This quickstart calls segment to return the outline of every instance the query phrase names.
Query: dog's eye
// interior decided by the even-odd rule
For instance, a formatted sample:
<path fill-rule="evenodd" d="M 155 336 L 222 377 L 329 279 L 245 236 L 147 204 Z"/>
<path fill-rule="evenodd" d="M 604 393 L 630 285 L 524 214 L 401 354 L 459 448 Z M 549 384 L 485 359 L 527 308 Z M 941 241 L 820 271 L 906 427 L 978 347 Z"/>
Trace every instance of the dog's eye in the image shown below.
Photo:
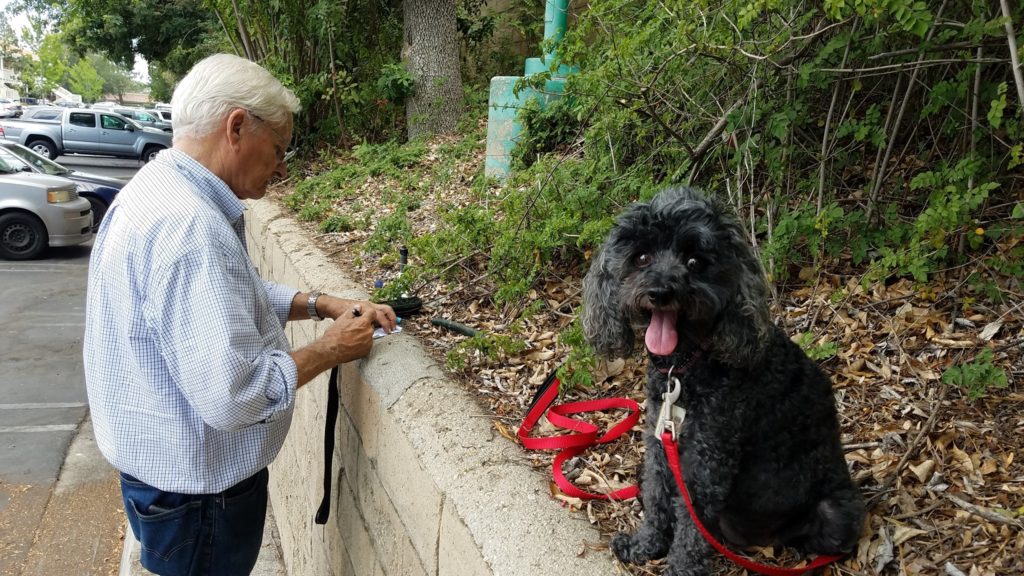
<path fill-rule="evenodd" d="M 643 268 L 648 266 L 653 263 L 653 256 L 648 253 L 642 253 L 635 257 L 635 263 L 638 267 Z"/>
<path fill-rule="evenodd" d="M 690 257 L 687 261 L 686 265 L 688 270 L 692 272 L 699 272 L 704 269 L 705 265 L 703 261 L 694 257 Z"/>

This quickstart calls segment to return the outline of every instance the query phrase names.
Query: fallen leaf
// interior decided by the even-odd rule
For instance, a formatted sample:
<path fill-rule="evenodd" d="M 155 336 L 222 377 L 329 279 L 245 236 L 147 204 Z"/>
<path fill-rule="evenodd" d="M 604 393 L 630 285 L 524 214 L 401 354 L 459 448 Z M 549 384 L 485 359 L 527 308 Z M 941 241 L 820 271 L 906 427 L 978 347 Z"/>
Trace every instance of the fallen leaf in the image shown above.
<path fill-rule="evenodd" d="M 579 498 L 568 496 L 562 493 L 554 494 L 554 498 L 562 502 L 566 506 L 573 510 L 577 510 L 581 509 L 583 505 L 583 501 Z"/>
<path fill-rule="evenodd" d="M 495 420 L 493 423 L 495 429 L 504 437 L 509 440 L 513 442 L 518 442 L 518 438 L 516 434 L 513 434 L 500 420 Z"/>
<path fill-rule="evenodd" d="M 881 573 L 884 568 L 895 558 L 893 548 L 893 543 L 887 529 L 883 526 L 879 532 L 879 537 L 873 551 L 873 565 L 876 573 Z"/>
<path fill-rule="evenodd" d="M 936 465 L 935 460 L 929 459 L 916 465 L 908 466 L 920 483 L 926 483 L 931 477 Z"/>
<path fill-rule="evenodd" d="M 980 474 L 984 475 L 988 475 L 993 473 L 998 470 L 998 465 L 994 459 L 986 459 L 983 463 L 978 470 Z"/>
<path fill-rule="evenodd" d="M 954 446 L 951 452 L 953 457 L 960 465 L 964 469 L 969 472 L 974 472 L 975 467 L 970 456 L 965 452 Z"/>
<path fill-rule="evenodd" d="M 926 531 L 906 526 L 897 526 L 894 530 L 892 538 L 893 544 L 895 546 L 899 546 L 909 540 L 917 536 L 928 533 Z"/>
<path fill-rule="evenodd" d="M 979 334 L 978 338 L 986 342 L 991 340 L 998 332 L 1003 325 L 1002 321 L 995 321 L 986 325 Z"/>

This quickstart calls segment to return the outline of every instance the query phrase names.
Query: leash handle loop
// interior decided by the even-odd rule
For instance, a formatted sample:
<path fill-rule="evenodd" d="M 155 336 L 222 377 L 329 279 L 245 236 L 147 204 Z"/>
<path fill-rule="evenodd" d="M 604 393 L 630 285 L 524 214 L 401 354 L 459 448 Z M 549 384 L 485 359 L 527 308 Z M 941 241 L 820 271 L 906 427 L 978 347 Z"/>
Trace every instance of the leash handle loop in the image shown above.
<path fill-rule="evenodd" d="M 746 569 L 768 576 L 798 576 L 806 573 L 841 559 L 844 556 L 818 556 L 809 565 L 799 568 L 789 568 L 779 567 L 762 564 L 736 554 L 721 543 L 708 531 L 698 517 L 693 506 L 683 478 L 680 464 L 678 447 L 672 434 L 666 431 L 661 434 L 661 438 L 669 465 L 693 522 L 705 539 L 720 553 L 736 564 Z"/>
<path fill-rule="evenodd" d="M 592 445 L 611 442 L 630 430 L 639 420 L 640 406 L 629 398 L 614 398 L 582 401 L 553 405 L 559 390 L 559 382 L 556 368 L 548 376 L 534 397 L 517 434 L 524 448 L 535 450 L 561 450 L 554 459 L 552 474 L 557 486 L 566 495 L 586 500 L 591 499 L 623 500 L 634 497 L 640 492 L 636 484 L 604 494 L 588 492 L 580 489 L 565 477 L 562 466 L 566 460 L 583 452 Z M 611 409 L 625 409 L 630 413 L 602 435 L 598 436 L 599 428 L 591 423 L 571 418 L 570 415 Z M 552 437 L 530 437 L 530 432 L 546 411 L 552 424 L 575 433 Z"/>
<path fill-rule="evenodd" d="M 334 448 L 335 444 L 335 437 L 340 401 L 340 387 L 339 366 L 333 366 L 329 377 L 327 410 L 325 418 L 324 441 L 324 464 L 323 487 L 323 497 L 314 519 L 315 523 L 319 525 L 325 525 L 330 515 Z"/>

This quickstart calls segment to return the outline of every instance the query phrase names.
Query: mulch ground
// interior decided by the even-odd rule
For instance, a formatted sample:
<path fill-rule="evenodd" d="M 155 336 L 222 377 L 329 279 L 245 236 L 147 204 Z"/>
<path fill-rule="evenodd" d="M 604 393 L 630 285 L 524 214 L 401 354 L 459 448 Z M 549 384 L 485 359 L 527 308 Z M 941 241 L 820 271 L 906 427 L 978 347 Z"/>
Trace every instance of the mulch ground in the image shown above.
<path fill-rule="evenodd" d="M 959 277 L 933 278 L 925 289 L 905 280 L 862 287 L 859 278 L 823 274 L 797 289 L 780 293 L 773 304 L 776 320 L 791 335 L 812 333 L 816 347 L 836 343 L 835 354 L 821 362 L 833 380 L 847 462 L 870 507 L 859 546 L 849 558 L 820 572 L 835 575 L 941 574 L 974 576 L 1024 574 L 1024 455 L 1019 454 L 1024 436 L 1024 299 L 1015 280 L 1007 288 L 1014 297 L 1012 303 L 994 304 L 965 298 Z M 526 345 L 522 352 L 491 356 L 462 348 L 463 367 L 450 374 L 472 392 L 493 417 L 494 427 L 511 442 L 532 398 L 547 374 L 565 359 L 569 350 L 557 338 L 580 310 L 580 272 L 553 270 L 521 304 L 495 307 L 484 254 L 452 262 L 458 280 L 415 285 L 415 292 L 425 303 L 423 312 L 402 320 L 404 330 L 417 336 L 442 365 L 466 337 L 429 321 L 439 316 L 490 335 L 511 337 Z M 622 439 L 590 450 L 565 464 L 566 475 L 582 488 L 601 493 L 634 483 L 643 457 L 642 421 Z M 376 278 L 385 282 L 397 276 L 396 258 L 368 258 L 360 249 L 372 230 L 323 235 L 310 226 L 310 233 L 351 278 L 364 279 L 366 293 L 373 293 Z M 550 496 L 564 504 L 567 515 L 584 515 L 602 534 L 601 542 L 586 543 L 589 549 L 604 550 L 612 533 L 636 528 L 643 512 L 638 502 L 582 501 L 562 494 L 552 482 Z M 564 401 L 623 396 L 643 402 L 643 358 L 628 358 L 605 363 L 595 372 L 593 388 L 566 392 Z M 441 227 L 437 208 L 474 202 L 467 186 L 482 164 L 482 151 L 458 166 L 465 178 L 451 178 L 432 188 L 428 199 L 409 215 L 414 235 Z M 981 398 L 970 399 L 967 390 L 940 381 L 947 367 L 968 363 L 983 349 L 992 350 L 992 364 L 1002 368 L 1009 380 L 1007 388 L 989 388 Z M 747 551 L 760 561 L 794 564 L 804 561 L 789 550 L 758 549 Z M 664 571 L 658 562 L 629 567 L 610 559 L 620 574 L 657 575 Z M 524 462 L 549 475 L 553 453 L 524 451 Z M 365 184 L 361 202 L 372 204 L 391 183 L 384 179 Z M 623 416 L 613 412 L 588 415 L 591 422 L 606 428 Z M 522 320 L 519 313 L 539 299 L 543 310 Z M 744 574 L 742 569 L 722 562 L 719 574 Z M 277 198 L 291 190 L 287 182 L 270 193 Z M 375 206 L 377 217 L 386 216 L 395 206 Z M 548 424 L 538 433 L 558 433 Z"/>

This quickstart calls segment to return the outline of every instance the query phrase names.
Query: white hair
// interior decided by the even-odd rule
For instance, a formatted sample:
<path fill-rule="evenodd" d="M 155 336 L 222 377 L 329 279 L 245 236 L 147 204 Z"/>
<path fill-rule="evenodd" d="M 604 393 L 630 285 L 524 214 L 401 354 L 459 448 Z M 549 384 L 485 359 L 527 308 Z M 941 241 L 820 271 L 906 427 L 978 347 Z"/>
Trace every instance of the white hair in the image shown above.
<path fill-rule="evenodd" d="M 176 87 L 171 102 L 174 127 L 174 140 L 185 139 L 199 139 L 213 132 L 234 109 L 244 109 L 272 125 L 283 126 L 291 115 L 297 113 L 302 108 L 297 97 L 268 71 L 257 63 L 234 55 L 221 53 L 209 56 L 195 65 Z"/>

